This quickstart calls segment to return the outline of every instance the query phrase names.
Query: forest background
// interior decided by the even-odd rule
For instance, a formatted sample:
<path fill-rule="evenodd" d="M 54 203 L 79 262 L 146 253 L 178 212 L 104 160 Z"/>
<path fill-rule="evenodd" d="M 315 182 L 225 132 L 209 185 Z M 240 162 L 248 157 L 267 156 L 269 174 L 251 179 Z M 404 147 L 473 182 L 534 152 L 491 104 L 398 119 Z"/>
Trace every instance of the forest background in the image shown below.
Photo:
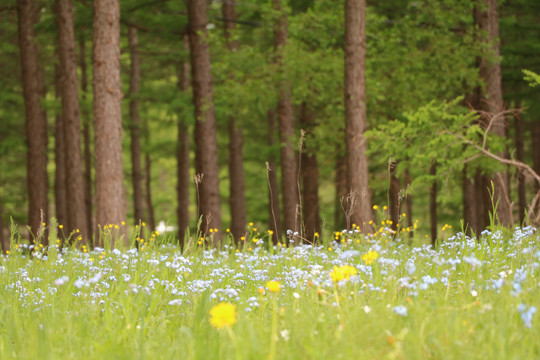
<path fill-rule="evenodd" d="M 300 240 L 312 241 L 317 233 L 352 228 L 349 195 L 346 136 L 347 38 L 347 14 L 357 11 L 365 16 L 365 62 L 362 66 L 365 83 L 368 170 L 362 173 L 369 179 L 368 215 L 363 214 L 364 223 L 389 218 L 386 224 L 398 231 L 397 225 L 436 240 L 442 223 L 459 229 L 464 218 L 469 230 L 479 231 L 488 224 L 491 180 L 504 173 L 510 202 L 502 224 L 511 225 L 526 221 L 528 207 L 538 190 L 534 182 L 527 183 L 523 172 L 482 155 L 472 144 L 482 144 L 484 128 L 503 110 L 522 109 L 503 113 L 503 132 L 493 130 L 485 149 L 530 165 L 540 174 L 540 131 L 538 89 L 524 80 L 524 69 L 539 73 L 540 6 L 534 1 L 395 0 L 380 2 L 309 0 L 271 1 L 120 1 L 117 22 L 100 25 L 95 9 L 118 6 L 116 1 L 20 1 L 4 1 L 0 8 L 0 232 L 5 249 L 10 222 L 30 225 L 34 236 L 51 225 L 52 216 L 69 231 L 79 229 L 90 239 L 97 225 L 126 221 L 128 225 L 144 223 L 153 230 L 159 221 L 179 226 L 181 240 L 187 224 L 193 232 L 207 202 L 219 207 L 222 213 L 203 220 L 203 233 L 229 230 L 238 238 L 252 227 L 271 228 L 276 237 L 288 229 L 300 232 Z M 101 65 L 96 46 L 101 29 L 105 34 L 119 31 L 121 107 L 113 120 L 121 120 L 123 134 L 112 124 L 121 153 L 123 187 L 110 196 L 99 194 L 98 151 L 100 104 L 96 90 L 112 77 L 98 73 Z M 212 79 L 200 82 L 211 86 L 213 103 L 199 97 L 196 67 L 206 61 L 194 55 L 209 47 Z M 66 29 L 64 4 L 73 4 L 73 30 L 71 47 L 62 46 L 62 29 Z M 201 148 L 209 146 L 204 152 L 215 155 L 217 173 L 201 178 Z M 67 101 L 75 93 L 80 111 L 79 124 L 67 121 Z M 31 46 L 35 46 L 35 67 L 30 86 L 23 80 Z M 494 69 L 499 67 L 502 101 L 489 94 Z M 216 131 L 196 130 L 210 109 L 215 115 Z M 41 205 L 32 204 L 32 190 L 47 194 Z M 121 207 L 111 216 L 102 208 L 109 201 Z M 45 165 L 41 173 L 30 166 L 40 157 Z M 29 112 L 28 100 L 33 95 L 40 109 Z M 120 94 L 110 86 L 104 102 Z M 76 72 L 75 81 L 75 92 L 65 79 Z M 220 194 L 203 187 L 212 180 Z M 495 200 L 499 199 L 497 180 L 493 182 Z M 120 151 L 99 148 L 110 155 Z M 78 174 L 80 181 L 65 180 Z M 32 113 L 37 123 L 28 122 Z M 284 167 L 292 158 L 294 166 Z M 77 65 L 68 70 L 72 59 Z"/>

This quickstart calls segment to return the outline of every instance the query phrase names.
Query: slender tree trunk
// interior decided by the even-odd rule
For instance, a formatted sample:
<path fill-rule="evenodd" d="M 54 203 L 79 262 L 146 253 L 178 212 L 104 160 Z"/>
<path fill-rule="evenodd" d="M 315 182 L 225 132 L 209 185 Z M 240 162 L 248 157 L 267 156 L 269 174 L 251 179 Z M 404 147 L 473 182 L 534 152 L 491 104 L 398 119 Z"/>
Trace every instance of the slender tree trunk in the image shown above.
<path fill-rule="evenodd" d="M 94 96 L 95 152 L 96 204 L 96 222 L 98 226 L 103 227 L 108 224 L 120 224 L 126 220 L 125 198 L 123 184 L 124 178 L 122 158 L 122 125 L 121 102 L 122 96 L 120 74 L 120 49 L 119 45 L 120 33 L 120 9 L 118 0 L 99 0 L 94 2 L 94 37 L 93 66 L 94 76 L 93 80 Z M 95 245 L 102 247 L 104 243 L 104 238 L 100 236 Z M 125 231 L 120 231 L 126 245 L 128 240 Z M 115 236 L 111 240 L 114 247 Z"/>
<path fill-rule="evenodd" d="M 412 182 L 412 181 L 409 170 L 407 168 L 404 173 L 404 180 L 407 191 L 406 194 L 406 203 L 405 201 L 406 209 L 407 225 L 410 230 L 409 233 L 409 237 L 412 241 L 414 234 L 413 213 L 412 208 L 413 210 L 413 200 L 411 196 L 408 191 L 409 187 Z"/>
<path fill-rule="evenodd" d="M 189 36 L 192 72 L 193 96 L 195 111 L 195 119 L 196 171 L 199 178 L 198 186 L 199 202 L 198 213 L 202 220 L 201 230 L 204 235 L 208 234 L 210 229 L 216 229 L 221 230 L 221 210 L 219 186 L 219 172 L 216 123 L 214 109 L 213 88 L 212 77 L 210 69 L 210 54 L 207 29 L 208 20 L 207 15 L 207 4 L 205 0 L 188 0 Z M 213 245 L 217 246 L 221 241 L 222 235 L 220 230 L 213 238 Z"/>
<path fill-rule="evenodd" d="M 295 232 L 299 230 L 299 214 L 298 169 L 297 158 L 293 141 L 295 133 L 294 117 L 291 96 L 291 90 L 290 83 L 286 80 L 278 80 L 278 113 L 279 135 L 281 146 L 280 150 L 281 160 L 281 182 L 284 220 L 283 225 L 285 230 Z M 274 25 L 274 42 L 275 60 L 278 66 L 278 72 L 284 72 L 283 65 L 283 52 L 287 41 L 288 31 L 287 16 L 282 4 L 281 0 L 272 0 L 273 9 L 279 14 Z"/>
<path fill-rule="evenodd" d="M 533 167 L 536 173 L 540 174 L 540 120 L 537 120 L 532 123 L 532 145 Z"/>
<path fill-rule="evenodd" d="M 56 218 L 59 224 L 66 227 L 68 223 L 67 219 L 68 215 L 66 195 L 66 177 L 65 172 L 66 168 L 65 161 L 65 152 L 62 116 L 61 111 L 58 111 L 55 117 L 55 182 L 54 186 Z M 61 96 L 60 84 L 61 78 L 61 74 L 59 69 L 59 65 L 56 65 L 55 70 L 55 86 L 56 98 L 59 100 Z"/>
<path fill-rule="evenodd" d="M 368 162 L 366 153 L 367 143 L 364 134 L 367 127 L 366 112 L 365 69 L 366 43 L 365 22 L 366 0 L 346 0 L 345 11 L 345 39 L 344 43 L 345 63 L 345 129 L 347 173 L 347 188 L 349 195 L 347 210 L 349 221 L 359 226 L 364 233 L 372 230 L 369 224 L 372 218 L 370 192 L 368 181 Z"/>
<path fill-rule="evenodd" d="M 136 225 L 144 220 L 143 193 L 142 185 L 143 177 L 141 163 L 140 119 L 139 114 L 139 99 L 138 99 L 140 87 L 140 61 L 138 51 L 138 40 L 137 29 L 132 26 L 128 26 L 128 38 L 131 62 L 130 73 L 129 98 L 130 96 L 129 110 L 131 121 L 130 127 L 131 147 L 132 180 L 133 190 L 134 221 Z"/>
<path fill-rule="evenodd" d="M 9 236 L 6 236 L 5 232 L 5 228 L 3 220 L 3 213 L 2 200 L 0 197 L 0 244 L 2 247 L 3 252 L 5 253 L 10 250 L 10 241 Z"/>
<path fill-rule="evenodd" d="M 242 129 L 237 123 L 234 117 L 230 116 L 228 120 L 229 144 L 229 161 L 230 195 L 229 200 L 231 216 L 231 232 L 236 242 L 240 241 L 240 237 L 245 235 L 247 222 L 245 192 L 245 180 L 243 162 L 243 136 Z M 238 48 L 238 42 L 233 37 L 235 29 L 236 12 L 235 7 L 235 0 L 222 3 L 222 15 L 225 20 L 224 25 L 225 36 L 229 52 L 235 52 Z"/>
<path fill-rule="evenodd" d="M 301 125 L 305 132 L 305 139 L 306 143 L 301 154 L 301 161 L 302 195 L 303 205 L 304 227 L 304 237 L 308 242 L 312 243 L 316 240 L 315 233 L 321 234 L 321 224 L 319 208 L 318 184 L 319 172 L 316 153 L 308 150 L 306 146 L 313 137 L 313 131 L 316 124 L 314 118 L 315 114 L 310 110 L 305 102 L 301 105 L 301 112 L 300 119 Z"/>
<path fill-rule="evenodd" d="M 389 161 L 389 183 L 388 198 L 390 218 L 392 222 L 391 227 L 392 230 L 397 231 L 398 229 L 400 210 L 400 182 L 397 176 L 397 161 Z"/>
<path fill-rule="evenodd" d="M 273 240 L 275 244 L 280 240 L 282 236 L 280 203 L 279 198 L 279 189 L 277 175 L 277 168 L 275 156 L 272 150 L 269 155 L 267 170 L 269 193 L 269 220 L 270 224 L 269 229 L 273 231 Z M 276 114 L 274 110 L 270 109 L 267 114 L 268 126 L 269 126 L 268 135 L 268 144 L 270 149 L 273 149 L 276 145 L 275 136 L 276 138 Z"/>
<path fill-rule="evenodd" d="M 341 147 L 343 146 L 339 144 L 336 146 L 337 154 L 335 161 L 335 192 L 334 215 L 334 227 L 336 230 L 345 228 L 345 221 L 344 202 L 346 197 L 347 189 L 347 181 L 345 156 L 343 156 Z"/>
<path fill-rule="evenodd" d="M 91 116 L 85 105 L 88 91 L 88 80 L 85 45 L 85 40 L 82 35 L 79 39 L 79 57 L 81 76 L 81 97 L 83 101 L 82 112 L 83 132 L 82 130 L 84 149 L 83 153 L 84 163 L 84 171 L 83 175 L 84 179 L 84 184 L 85 202 L 88 230 L 88 238 L 93 240 L 93 232 L 94 228 L 93 219 L 93 212 L 92 205 L 93 201 L 92 188 L 92 155 L 90 133 Z"/>
<path fill-rule="evenodd" d="M 177 167 L 177 196 L 178 200 L 177 219 L 178 224 L 180 245 L 184 248 L 186 231 L 189 227 L 189 194 L 190 176 L 189 172 L 190 168 L 189 156 L 190 150 L 189 132 L 188 128 L 187 119 L 179 117 L 178 124 Z M 186 57 L 179 67 L 178 76 L 178 87 L 181 92 L 186 93 L 189 91 L 189 61 Z M 189 36 L 186 32 L 183 36 L 183 44 L 186 55 L 189 51 Z"/>
<path fill-rule="evenodd" d="M 430 217 L 431 239 L 431 243 L 434 248 L 436 246 L 437 238 L 437 191 L 438 193 L 437 185 L 437 181 L 434 179 L 430 191 Z M 437 173 L 437 166 L 435 160 L 430 167 L 430 175 L 435 176 Z"/>
<path fill-rule="evenodd" d="M 73 0 L 56 0 L 58 29 L 61 81 L 62 109 L 62 119 L 64 140 L 66 175 L 66 189 L 68 232 L 80 231 L 81 237 L 77 237 L 72 240 L 79 240 L 81 245 L 86 245 L 88 238 L 88 227 L 86 213 L 81 145 L 81 122 L 79 102 L 79 94 L 77 72 L 76 43 L 74 29 Z"/>
<path fill-rule="evenodd" d="M 500 52 L 500 48 L 497 7 L 497 0 L 482 0 L 479 6 L 475 6 L 474 17 L 475 22 L 478 26 L 479 30 L 485 32 L 487 36 L 483 39 L 483 43 L 488 45 L 486 54 L 480 58 L 479 69 L 480 75 L 485 84 L 485 92 L 482 97 L 484 99 L 483 104 L 483 109 L 491 115 L 486 119 L 480 120 L 486 123 L 494 116 L 501 113 L 504 109 L 501 81 Z M 497 205 L 497 215 L 500 222 L 503 226 L 513 226 L 513 219 L 509 194 L 508 181 L 506 172 L 498 172 L 490 179 L 494 186 L 493 200 Z M 506 133 L 506 120 L 503 116 L 499 116 L 494 120 L 490 131 L 494 134 L 501 137 L 505 137 Z"/>
<path fill-rule="evenodd" d="M 155 213 L 152 200 L 151 185 L 151 160 L 148 151 L 145 155 L 145 170 L 144 174 L 145 190 L 145 203 L 147 211 L 148 226 L 151 231 L 154 231 L 156 227 Z"/>
<path fill-rule="evenodd" d="M 471 236 L 473 232 L 476 233 L 479 227 L 479 222 L 476 202 L 478 201 L 476 197 L 476 190 L 474 182 L 469 178 L 468 173 L 468 166 L 465 164 L 462 171 L 462 184 L 463 206 L 463 214 L 464 224 L 466 228 L 466 234 Z"/>
<path fill-rule="evenodd" d="M 27 153 L 27 180 L 29 204 L 28 203 L 29 225 L 31 231 L 38 241 L 45 245 L 49 244 L 46 230 L 41 223 L 48 223 L 48 186 L 47 163 L 47 121 L 45 113 L 41 105 L 43 82 L 39 69 L 33 28 L 35 9 L 34 2 L 30 0 L 17 0 L 18 18 L 18 27 L 22 74 L 23 91 L 25 104 L 26 130 L 28 152 Z"/>
<path fill-rule="evenodd" d="M 514 117 L 515 143 L 516 149 L 516 160 L 524 163 L 524 151 L 523 128 L 523 122 L 520 114 L 516 114 Z M 523 225 L 525 221 L 525 216 L 527 204 L 526 203 L 526 198 L 525 177 L 522 171 L 518 170 L 518 210 L 520 225 Z M 520 108 L 521 106 L 520 101 L 516 99 L 515 107 Z"/>

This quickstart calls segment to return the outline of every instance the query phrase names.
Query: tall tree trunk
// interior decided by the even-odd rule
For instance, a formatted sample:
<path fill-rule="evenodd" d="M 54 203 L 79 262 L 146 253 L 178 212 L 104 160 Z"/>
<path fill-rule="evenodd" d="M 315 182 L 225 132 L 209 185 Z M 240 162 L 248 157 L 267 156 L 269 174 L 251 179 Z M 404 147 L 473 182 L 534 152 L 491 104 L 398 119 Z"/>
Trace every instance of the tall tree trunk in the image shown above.
<path fill-rule="evenodd" d="M 92 189 L 92 155 L 90 137 L 91 116 L 85 105 L 88 89 L 88 79 L 86 58 L 85 41 L 84 37 L 82 35 L 79 39 L 79 57 L 81 76 L 81 97 L 83 101 L 82 112 L 83 131 L 82 129 L 84 149 L 83 153 L 84 163 L 84 171 L 83 175 L 84 179 L 84 187 L 88 233 L 88 238 L 92 241 L 94 228 L 93 221 L 93 213 L 92 204 L 93 200 Z"/>
<path fill-rule="evenodd" d="M 130 73 L 129 98 L 130 96 L 129 110 L 131 121 L 130 127 L 131 147 L 132 180 L 133 190 L 134 221 L 136 225 L 143 221 L 144 215 L 142 182 L 143 178 L 141 163 L 141 151 L 140 128 L 139 105 L 140 75 L 140 61 L 138 51 L 138 40 L 137 29 L 132 26 L 128 26 L 128 38 L 131 62 Z"/>
<path fill-rule="evenodd" d="M 346 205 L 344 202 L 346 197 L 347 189 L 347 185 L 346 164 L 345 157 L 342 153 L 341 144 L 336 144 L 337 155 L 335 161 L 335 192 L 334 215 L 334 229 L 345 229 L 345 218 L 344 205 Z"/>
<path fill-rule="evenodd" d="M 321 224 L 319 208 L 319 200 L 318 191 L 319 185 L 318 181 L 319 173 L 317 157 L 315 152 L 310 152 L 304 144 L 304 148 L 301 154 L 301 164 L 302 192 L 304 224 L 304 237 L 308 242 L 312 243 L 316 240 L 315 233 L 321 234 Z M 315 115 L 308 107 L 308 105 L 304 102 L 301 107 L 300 123 L 305 133 L 305 141 L 309 146 L 309 142 L 313 137 L 313 130 L 316 125 L 314 117 Z"/>
<path fill-rule="evenodd" d="M 219 169 L 217 143 L 217 133 L 214 109 L 213 86 L 210 64 L 210 53 L 207 29 L 208 20 L 207 15 L 207 0 L 188 0 L 189 36 L 192 72 L 193 96 L 195 111 L 195 118 L 196 172 L 199 177 L 198 184 L 198 213 L 202 220 L 201 230 L 204 235 L 208 234 L 210 229 L 216 229 L 221 230 L 221 210 L 219 186 Z M 221 241 L 222 235 L 220 230 L 213 238 L 213 245 L 217 246 Z"/>
<path fill-rule="evenodd" d="M 269 191 L 269 228 L 273 233 L 273 240 L 275 244 L 280 240 L 282 235 L 280 203 L 279 198 L 279 189 L 277 175 L 277 168 L 275 156 L 273 151 L 270 151 L 267 167 L 267 172 Z M 274 110 L 270 109 L 267 114 L 268 126 L 268 144 L 270 149 L 273 149 L 276 145 L 275 136 L 276 138 L 276 114 Z"/>
<path fill-rule="evenodd" d="M 501 81 L 500 52 L 500 48 L 497 7 L 497 0 L 481 0 L 474 10 L 474 19 L 480 31 L 486 34 L 482 42 L 487 45 L 487 52 L 480 58 L 479 67 L 480 75 L 485 84 L 485 91 L 482 95 L 483 101 L 483 110 L 490 114 L 482 120 L 485 124 L 492 120 L 491 131 L 496 135 L 502 137 L 506 137 L 506 119 L 502 116 L 498 116 L 504 109 Z M 497 215 L 500 222 L 503 226 L 509 226 L 513 225 L 513 220 L 509 192 L 507 174 L 506 172 L 497 172 L 491 179 L 494 185 L 493 202 L 497 203 Z"/>
<path fill-rule="evenodd" d="M 147 211 L 148 226 L 151 231 L 154 231 L 156 227 L 155 213 L 152 200 L 151 185 L 151 160 L 148 151 L 145 155 L 145 170 L 144 174 L 145 190 L 145 204 Z"/>
<path fill-rule="evenodd" d="M 409 237 L 412 241 L 414 234 L 413 214 L 412 207 L 413 201 L 411 195 L 410 195 L 408 190 L 412 182 L 412 180 L 410 174 L 409 169 L 406 169 L 404 173 L 404 178 L 405 186 L 407 190 L 406 195 L 406 203 L 405 201 L 406 209 L 407 225 L 410 231 L 409 232 Z"/>
<path fill-rule="evenodd" d="M 281 160 L 281 184 L 282 190 L 283 212 L 284 217 L 283 224 L 285 230 L 295 232 L 299 230 L 299 212 L 298 169 L 297 158 L 293 141 L 295 133 L 294 119 L 291 95 L 291 90 L 290 83 L 286 80 L 279 80 L 278 85 L 278 111 L 279 135 L 281 146 L 280 150 Z M 272 0 L 273 9 L 279 14 L 274 25 L 274 42 L 275 60 L 278 66 L 278 71 L 283 72 L 283 52 L 287 41 L 288 31 L 287 16 L 282 4 L 281 0 Z"/>
<path fill-rule="evenodd" d="M 436 246 L 437 236 L 437 190 L 438 192 L 437 185 L 437 181 L 433 179 L 432 185 L 430 191 L 430 217 L 431 239 L 431 243 L 434 248 Z M 437 168 L 436 161 L 433 161 L 430 167 L 430 175 L 435 176 L 437 173 Z"/>
<path fill-rule="evenodd" d="M 56 218 L 59 224 L 66 227 L 68 223 L 67 217 L 68 217 L 66 194 L 66 176 L 65 153 L 63 125 L 61 111 L 58 111 L 55 116 L 55 181 L 54 186 L 55 202 Z M 61 75 L 59 65 L 55 65 L 55 95 L 58 101 L 60 100 L 61 94 Z"/>
<path fill-rule="evenodd" d="M 29 202 L 28 207 L 28 214 L 30 230 L 38 241 L 45 245 L 49 244 L 46 230 L 41 223 L 48 223 L 48 186 L 47 163 L 47 121 L 45 113 L 41 105 L 43 80 L 39 70 L 34 33 L 34 17 L 36 9 L 32 0 L 17 0 L 18 18 L 18 27 L 22 75 L 23 90 L 25 105 L 26 131 L 28 152 L 27 153 L 27 181 Z"/>
<path fill-rule="evenodd" d="M 536 173 L 540 174 L 540 120 L 537 120 L 532 122 L 532 143 L 533 169 L 534 169 Z"/>
<path fill-rule="evenodd" d="M 516 149 L 516 160 L 524 163 L 524 151 L 523 128 L 523 122 L 520 114 L 516 114 L 514 117 L 515 143 Z M 520 225 L 523 225 L 525 221 L 525 216 L 527 204 L 526 203 L 526 198 L 525 177 L 522 171 L 518 170 L 518 210 Z M 519 109 L 521 105 L 519 100 L 516 100 L 515 104 L 515 108 Z"/>
<path fill-rule="evenodd" d="M 186 231 L 189 227 L 189 194 L 190 176 L 189 172 L 190 168 L 189 156 L 190 150 L 189 133 L 187 120 L 179 116 L 178 123 L 177 167 L 177 198 L 178 202 L 177 217 L 180 244 L 183 248 L 185 244 L 185 239 Z M 187 57 L 179 66 L 178 75 L 178 87 L 181 92 L 186 93 L 189 91 L 189 61 Z M 183 36 L 183 42 L 184 50 L 188 55 L 189 49 L 189 36 L 186 32 Z"/>
<path fill-rule="evenodd" d="M 462 185 L 463 207 L 463 216 L 466 233 L 467 235 L 471 236 L 473 232 L 478 236 L 477 230 L 480 226 L 478 216 L 480 215 L 477 210 L 477 206 L 476 189 L 474 182 L 469 178 L 468 173 L 468 166 L 465 164 L 462 171 Z"/>
<path fill-rule="evenodd" d="M 228 120 L 229 146 L 229 173 L 230 195 L 229 200 L 231 216 L 231 232 L 236 242 L 240 240 L 241 236 L 245 235 L 247 222 L 245 192 L 245 180 L 243 162 L 243 136 L 242 129 L 237 123 L 234 117 L 230 116 Z M 238 42 L 233 38 L 236 18 L 235 1 L 232 0 L 222 3 L 222 15 L 225 20 L 224 25 L 225 36 L 229 52 L 235 52 L 238 48 Z"/>
<path fill-rule="evenodd" d="M 76 45 L 74 26 L 73 4 L 71 0 L 56 0 L 58 29 L 61 81 L 62 109 L 62 119 L 64 140 L 66 175 L 66 189 L 68 232 L 80 231 L 81 236 L 72 239 L 80 239 L 80 245 L 86 244 L 88 239 L 88 227 L 86 213 L 81 145 L 81 123 L 79 101 L 79 94 L 77 72 Z"/>
<path fill-rule="evenodd" d="M 122 158 L 122 125 L 121 102 L 122 96 L 120 74 L 120 49 L 119 45 L 120 31 L 120 15 L 119 0 L 99 0 L 94 2 L 94 28 L 93 37 L 94 41 L 93 62 L 94 76 L 93 80 L 94 96 L 95 150 L 96 207 L 96 225 L 103 227 L 108 224 L 120 224 L 126 220 L 125 198 L 123 184 L 124 178 Z M 96 241 L 96 245 L 102 247 L 104 243 L 104 238 L 100 236 Z M 126 245 L 128 240 L 121 226 L 119 234 L 124 236 L 124 241 Z M 111 246 L 114 246 L 115 236 L 111 240 Z"/>
<path fill-rule="evenodd" d="M 368 178 L 367 142 L 364 133 L 367 127 L 366 107 L 365 72 L 366 40 L 365 23 L 366 0 L 346 0 L 345 9 L 345 39 L 344 43 L 345 63 L 345 128 L 347 175 L 347 185 L 348 195 L 347 212 L 349 220 L 349 228 L 352 222 L 359 226 L 364 233 L 372 230 L 369 223 L 372 219 L 371 202 Z"/>
<path fill-rule="evenodd" d="M 3 213 L 2 200 L 0 197 L 0 244 L 2 247 L 3 252 L 5 253 L 10 250 L 10 241 L 9 236 L 6 236 L 5 231 L 5 229 L 3 219 Z"/>
<path fill-rule="evenodd" d="M 392 230 L 397 231 L 398 229 L 400 210 L 400 182 L 397 176 L 397 161 L 389 160 L 389 183 L 388 198 L 390 218 L 392 222 L 391 227 Z"/>

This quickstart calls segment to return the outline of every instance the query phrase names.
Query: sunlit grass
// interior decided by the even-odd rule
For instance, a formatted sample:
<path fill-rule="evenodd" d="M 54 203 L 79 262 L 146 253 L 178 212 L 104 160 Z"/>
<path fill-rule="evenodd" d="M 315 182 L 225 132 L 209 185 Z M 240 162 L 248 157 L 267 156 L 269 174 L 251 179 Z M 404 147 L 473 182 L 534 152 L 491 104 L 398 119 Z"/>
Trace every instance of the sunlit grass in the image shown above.
<path fill-rule="evenodd" d="M 540 251 L 538 235 L 533 228 L 484 232 L 479 241 L 457 233 L 434 250 L 428 245 L 408 246 L 408 238 L 402 241 L 386 228 L 366 238 L 358 231 L 340 231 L 321 238 L 321 245 L 293 246 L 286 240 L 278 245 L 269 245 L 271 234 L 250 224 L 246 238 L 237 249 L 229 239 L 221 249 L 205 248 L 197 236 L 184 252 L 171 243 L 173 236 L 148 231 L 142 226 L 129 232 L 131 241 L 139 243 L 139 249 L 63 248 L 54 240 L 48 248 L 30 246 L 14 234 L 11 253 L 0 258 L 0 353 L 3 358 L 31 359 L 56 358 L 94 359 L 98 358 L 267 359 L 342 359 L 502 358 L 531 359 L 540 357 L 540 323 L 534 310 L 540 308 Z"/>

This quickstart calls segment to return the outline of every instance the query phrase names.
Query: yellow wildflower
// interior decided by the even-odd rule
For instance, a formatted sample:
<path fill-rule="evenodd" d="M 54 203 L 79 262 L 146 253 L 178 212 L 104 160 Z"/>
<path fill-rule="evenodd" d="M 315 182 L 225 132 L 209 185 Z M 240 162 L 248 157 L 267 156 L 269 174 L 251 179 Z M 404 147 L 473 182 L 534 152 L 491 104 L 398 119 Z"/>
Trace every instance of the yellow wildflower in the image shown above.
<path fill-rule="evenodd" d="M 345 265 L 340 267 L 335 266 L 330 274 L 331 279 L 335 282 L 338 282 L 342 280 L 347 280 L 352 276 L 356 275 L 357 273 L 357 269 L 353 266 L 349 265 Z"/>
<path fill-rule="evenodd" d="M 366 265 L 371 265 L 379 256 L 379 255 L 376 251 L 372 250 L 369 250 L 367 253 L 362 256 L 362 259 Z"/>
<path fill-rule="evenodd" d="M 210 321 L 211 325 L 219 329 L 231 326 L 235 324 L 237 320 L 236 310 L 236 306 L 233 304 L 223 302 L 214 306 L 210 311 L 211 316 Z"/>
<path fill-rule="evenodd" d="M 281 285 L 278 281 L 270 281 L 266 283 L 266 287 L 270 292 L 274 292 L 275 293 L 280 291 L 282 286 Z"/>

